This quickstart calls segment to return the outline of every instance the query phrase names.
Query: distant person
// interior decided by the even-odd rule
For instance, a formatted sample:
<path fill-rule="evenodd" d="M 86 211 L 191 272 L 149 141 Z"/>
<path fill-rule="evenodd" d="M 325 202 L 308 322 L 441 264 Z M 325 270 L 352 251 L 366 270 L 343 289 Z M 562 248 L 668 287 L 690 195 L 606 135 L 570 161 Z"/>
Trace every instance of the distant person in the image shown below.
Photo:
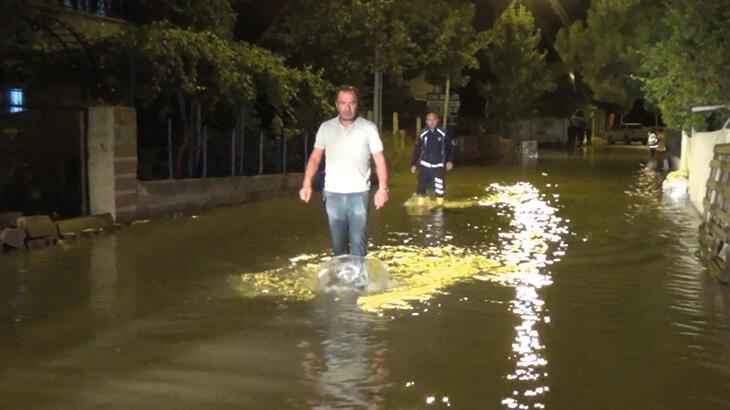
<path fill-rule="evenodd" d="M 569 140 L 570 148 L 578 148 L 582 146 L 585 135 L 586 123 L 584 116 L 581 110 L 578 108 L 570 118 L 570 124 L 572 128 L 573 134 L 573 138 L 570 137 L 570 127 L 569 130 Z"/>
<path fill-rule="evenodd" d="M 411 165 L 411 172 L 415 174 L 419 170 L 417 187 L 418 205 L 425 205 L 427 189 L 432 185 L 439 205 L 443 204 L 446 190 L 445 179 L 446 171 L 453 169 L 453 151 L 451 145 L 451 139 L 447 132 L 439 127 L 440 119 L 438 114 L 432 112 L 426 115 L 426 127 L 420 131 L 417 142 L 414 148 Z"/>
<path fill-rule="evenodd" d="M 659 139 L 654 129 L 653 129 L 649 132 L 648 136 L 647 143 L 650 150 L 650 156 L 653 157 L 655 156 L 659 147 Z"/>
<path fill-rule="evenodd" d="M 374 197 L 375 209 L 381 209 L 388 200 L 388 177 L 382 142 L 376 125 L 358 115 L 359 93 L 355 87 L 342 87 L 337 90 L 335 103 L 339 116 L 322 123 L 317 133 L 313 151 L 307 164 L 303 183 L 299 193 L 301 200 L 308 203 L 312 195 L 312 181 L 318 170 L 322 158 L 326 156 L 324 190 L 324 199 L 335 256 L 349 254 L 361 257 L 367 256 L 367 220 L 370 192 L 371 156 L 375 162 L 379 185 Z"/>
<path fill-rule="evenodd" d="M 576 144 L 576 129 L 570 122 L 567 128 L 567 136 L 566 149 L 570 149 L 569 150 L 574 148 Z"/>

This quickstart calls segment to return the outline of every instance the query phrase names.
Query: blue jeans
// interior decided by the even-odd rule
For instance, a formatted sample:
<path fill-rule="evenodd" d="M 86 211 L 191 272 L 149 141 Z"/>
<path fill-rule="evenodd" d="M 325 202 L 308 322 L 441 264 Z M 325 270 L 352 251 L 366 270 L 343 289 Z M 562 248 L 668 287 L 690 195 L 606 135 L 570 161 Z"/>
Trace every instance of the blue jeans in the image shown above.
<path fill-rule="evenodd" d="M 369 192 L 343 194 L 324 191 L 324 197 L 335 256 L 343 255 L 348 253 L 348 238 L 350 246 L 350 254 L 363 257 L 367 255 L 367 217 L 369 202 Z"/>

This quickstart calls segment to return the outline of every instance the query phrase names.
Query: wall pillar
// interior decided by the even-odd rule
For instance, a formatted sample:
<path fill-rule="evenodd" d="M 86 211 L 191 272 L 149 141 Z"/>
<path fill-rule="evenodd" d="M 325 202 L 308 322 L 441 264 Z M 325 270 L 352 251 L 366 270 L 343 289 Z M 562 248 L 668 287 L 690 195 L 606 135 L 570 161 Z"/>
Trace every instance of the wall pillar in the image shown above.
<path fill-rule="evenodd" d="M 137 128 L 136 111 L 133 107 L 113 106 L 97 106 L 89 108 L 88 145 L 89 159 L 88 163 L 89 199 L 91 214 L 110 213 L 117 222 L 128 222 L 135 218 L 137 211 Z"/>

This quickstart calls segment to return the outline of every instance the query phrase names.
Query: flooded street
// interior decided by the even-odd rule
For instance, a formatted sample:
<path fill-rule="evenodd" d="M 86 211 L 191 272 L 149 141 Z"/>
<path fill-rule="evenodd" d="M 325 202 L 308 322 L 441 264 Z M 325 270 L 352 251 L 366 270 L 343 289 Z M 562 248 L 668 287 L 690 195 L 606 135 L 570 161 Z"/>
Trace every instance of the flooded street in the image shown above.
<path fill-rule="evenodd" d="M 698 218 L 687 205 L 662 196 L 659 177 L 641 171 L 648 154 L 644 149 L 599 146 L 577 153 L 541 151 L 539 159 L 525 164 L 511 159 L 487 166 L 458 168 L 447 176 L 447 206 L 419 212 L 403 206 L 415 188 L 415 176 L 403 174 L 393 178 L 391 203 L 370 217 L 371 254 L 387 264 L 391 276 L 388 291 L 364 295 L 342 294 L 315 295 L 310 286 L 312 271 L 328 257 L 330 242 L 322 201 L 305 205 L 293 196 L 124 227 L 115 235 L 68 242 L 47 250 L 0 254 L 0 397 L 3 409 L 205 409 L 410 409 L 433 408 L 482 409 L 730 409 L 730 292 L 707 274 L 696 257 Z"/>

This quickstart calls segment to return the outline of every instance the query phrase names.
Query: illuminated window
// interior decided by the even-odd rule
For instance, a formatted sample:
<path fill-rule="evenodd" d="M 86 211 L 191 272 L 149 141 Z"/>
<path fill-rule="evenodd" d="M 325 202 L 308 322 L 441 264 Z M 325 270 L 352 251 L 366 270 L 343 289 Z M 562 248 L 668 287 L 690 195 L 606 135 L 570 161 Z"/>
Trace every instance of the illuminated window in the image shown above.
<path fill-rule="evenodd" d="M 104 16 L 106 16 L 109 8 L 109 1 L 107 0 L 98 0 L 96 6 L 96 14 Z"/>
<path fill-rule="evenodd" d="M 24 93 L 23 89 L 17 88 L 12 88 L 8 90 L 9 112 L 12 113 L 17 113 L 25 111 L 24 102 Z"/>
<path fill-rule="evenodd" d="M 64 8 L 78 11 L 82 11 L 103 16 L 107 16 L 110 8 L 110 0 L 63 0 L 62 5 Z"/>

